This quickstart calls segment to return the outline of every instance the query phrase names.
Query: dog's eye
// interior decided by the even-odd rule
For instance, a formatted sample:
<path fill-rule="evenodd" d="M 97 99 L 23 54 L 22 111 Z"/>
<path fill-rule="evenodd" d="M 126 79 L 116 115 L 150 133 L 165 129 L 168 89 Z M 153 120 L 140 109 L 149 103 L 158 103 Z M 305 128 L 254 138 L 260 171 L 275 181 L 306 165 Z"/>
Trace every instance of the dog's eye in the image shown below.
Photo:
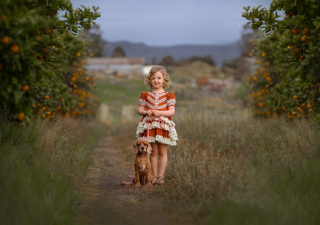
<path fill-rule="evenodd" d="M 143 144 L 146 146 L 148 144 Z"/>
<path fill-rule="evenodd" d="M 139 142 L 138 146 L 142 145 L 140 144 Z"/>

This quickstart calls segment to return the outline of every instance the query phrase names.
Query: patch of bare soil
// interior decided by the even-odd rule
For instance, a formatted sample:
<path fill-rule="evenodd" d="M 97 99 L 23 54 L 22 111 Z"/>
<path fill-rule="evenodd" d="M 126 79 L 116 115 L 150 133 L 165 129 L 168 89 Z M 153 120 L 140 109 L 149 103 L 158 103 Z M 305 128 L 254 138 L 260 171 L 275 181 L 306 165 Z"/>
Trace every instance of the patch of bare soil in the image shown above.
<path fill-rule="evenodd" d="M 104 138 L 94 150 L 93 155 L 93 164 L 90 168 L 84 183 L 81 188 L 81 192 L 83 195 L 82 201 L 76 210 L 75 220 L 76 224 L 113 224 L 132 225 L 136 224 L 143 225 L 164 224 L 168 225 L 173 224 L 185 224 L 175 215 L 168 208 L 157 192 L 161 187 L 158 185 L 151 188 L 143 188 L 125 187 L 120 185 L 120 181 L 131 181 L 134 173 L 133 166 L 133 160 L 130 166 L 120 150 L 112 149 L 112 142 Z"/>

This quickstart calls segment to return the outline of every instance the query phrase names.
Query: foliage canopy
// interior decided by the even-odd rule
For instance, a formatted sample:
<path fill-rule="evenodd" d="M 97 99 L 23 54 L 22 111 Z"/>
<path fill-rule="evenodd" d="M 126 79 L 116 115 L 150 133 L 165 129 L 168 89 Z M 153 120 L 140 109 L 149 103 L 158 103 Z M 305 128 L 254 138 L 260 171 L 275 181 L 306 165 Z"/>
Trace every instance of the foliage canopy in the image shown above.
<path fill-rule="evenodd" d="M 246 23 L 256 29 L 260 28 L 267 35 L 260 40 L 253 41 L 252 45 L 255 47 L 252 53 L 257 60 L 259 67 L 256 71 L 255 76 L 248 78 L 247 86 L 249 86 L 251 92 L 248 97 L 255 107 L 254 114 L 266 117 L 277 116 L 284 113 L 290 119 L 306 116 L 313 112 L 320 116 L 320 26 L 320 2 L 313 0 L 273 0 L 269 9 L 259 7 L 244 7 L 245 11 L 242 15 L 250 22 Z M 284 12 L 284 17 L 279 16 L 278 11 Z"/>

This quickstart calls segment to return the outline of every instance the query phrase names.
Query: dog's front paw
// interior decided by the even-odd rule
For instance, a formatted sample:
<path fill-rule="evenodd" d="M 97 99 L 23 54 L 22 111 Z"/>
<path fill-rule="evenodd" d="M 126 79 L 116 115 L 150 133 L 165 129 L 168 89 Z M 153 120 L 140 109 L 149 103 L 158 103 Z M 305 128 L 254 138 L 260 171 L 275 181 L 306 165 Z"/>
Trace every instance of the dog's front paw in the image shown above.
<path fill-rule="evenodd" d="M 140 183 L 136 183 L 135 186 L 136 188 L 141 187 L 142 187 Z"/>
<path fill-rule="evenodd" d="M 146 186 L 147 188 L 152 187 L 152 186 L 151 182 L 147 183 Z"/>

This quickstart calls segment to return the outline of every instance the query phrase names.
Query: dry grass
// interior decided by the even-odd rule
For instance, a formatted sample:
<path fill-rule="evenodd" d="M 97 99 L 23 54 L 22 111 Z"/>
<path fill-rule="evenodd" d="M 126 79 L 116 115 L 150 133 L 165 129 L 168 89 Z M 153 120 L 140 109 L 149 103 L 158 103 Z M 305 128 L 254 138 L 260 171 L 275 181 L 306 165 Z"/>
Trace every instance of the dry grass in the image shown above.
<path fill-rule="evenodd" d="M 0 208 L 0 224 L 70 224 L 72 220 L 74 206 L 77 202 L 78 198 L 77 192 L 88 166 L 91 162 L 89 156 L 91 148 L 101 129 L 97 127 L 94 123 L 88 121 L 74 120 L 70 119 L 68 120 L 59 120 L 54 122 L 48 121 L 39 121 L 34 123 L 27 127 L 19 127 L 10 123 L 1 128 L 2 137 L 0 144 L 0 197 L 1 201 Z"/>
<path fill-rule="evenodd" d="M 166 176 L 168 181 L 161 193 L 169 203 L 178 206 L 194 218 L 199 218 L 203 222 L 214 224 L 316 224 L 320 222 L 320 215 L 318 211 L 320 207 L 320 161 L 319 154 L 320 144 L 319 131 L 312 120 L 287 121 L 282 119 L 266 120 L 257 120 L 240 112 L 236 115 L 216 114 L 208 115 L 205 119 L 194 112 L 179 120 L 174 118 L 179 139 L 178 145 L 174 147 L 169 147 L 169 161 Z M 120 142 L 118 147 L 126 151 L 134 140 L 135 125 L 130 124 L 122 128 L 114 129 L 114 135 L 121 133 L 122 140 L 129 140 Z M 199 111 L 200 106 L 194 108 Z"/>

